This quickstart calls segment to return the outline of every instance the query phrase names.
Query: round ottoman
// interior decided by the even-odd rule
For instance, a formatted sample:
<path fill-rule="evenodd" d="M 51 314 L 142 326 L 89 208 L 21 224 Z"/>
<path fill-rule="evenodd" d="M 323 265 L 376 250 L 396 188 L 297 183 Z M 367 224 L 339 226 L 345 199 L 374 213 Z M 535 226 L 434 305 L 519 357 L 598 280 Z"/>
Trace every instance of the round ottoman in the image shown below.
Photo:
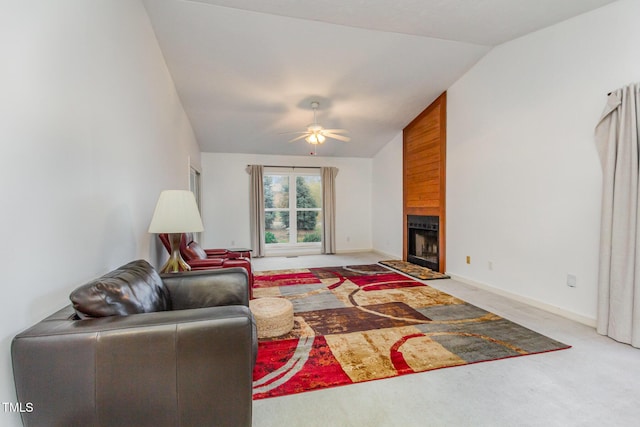
<path fill-rule="evenodd" d="M 293 304 L 288 300 L 283 298 L 269 297 L 254 299 L 249 301 L 249 306 L 256 322 L 258 338 L 267 338 L 281 336 L 291 331 L 294 325 L 293 314 Z"/>

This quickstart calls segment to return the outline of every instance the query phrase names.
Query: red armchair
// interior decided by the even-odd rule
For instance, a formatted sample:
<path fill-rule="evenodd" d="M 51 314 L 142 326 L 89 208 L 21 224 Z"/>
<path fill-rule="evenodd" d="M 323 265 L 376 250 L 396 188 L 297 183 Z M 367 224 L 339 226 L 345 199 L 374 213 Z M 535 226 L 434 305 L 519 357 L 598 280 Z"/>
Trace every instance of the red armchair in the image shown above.
<path fill-rule="evenodd" d="M 182 256 L 188 263 L 190 259 L 228 258 L 227 259 L 245 258 L 251 259 L 251 251 L 236 251 L 225 249 L 203 249 L 193 238 L 193 233 L 182 233 L 182 238 L 180 244 L 180 251 Z M 170 252 L 170 244 L 168 234 L 160 234 L 159 237 L 166 249 Z"/>
<path fill-rule="evenodd" d="M 253 283 L 253 277 L 250 256 L 250 252 L 246 251 L 240 252 L 223 249 L 203 249 L 198 243 L 193 240 L 193 233 L 183 233 L 180 244 L 180 252 L 182 257 L 193 271 L 235 267 L 242 267 L 247 271 L 249 278 L 249 288 L 252 289 Z M 159 237 L 167 251 L 171 254 L 171 248 L 168 234 L 159 234 Z"/>

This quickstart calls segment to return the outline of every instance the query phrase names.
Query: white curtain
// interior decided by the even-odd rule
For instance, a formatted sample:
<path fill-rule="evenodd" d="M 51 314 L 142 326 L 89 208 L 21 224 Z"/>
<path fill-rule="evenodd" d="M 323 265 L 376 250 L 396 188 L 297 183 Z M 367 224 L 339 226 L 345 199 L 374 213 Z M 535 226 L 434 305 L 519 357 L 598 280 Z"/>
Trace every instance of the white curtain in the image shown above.
<path fill-rule="evenodd" d="M 323 196 L 322 208 L 323 216 L 323 226 L 322 249 L 322 254 L 335 254 L 336 250 L 335 224 L 336 208 L 335 183 L 335 179 L 338 173 L 338 169 L 334 167 L 321 167 L 321 176 Z"/>
<path fill-rule="evenodd" d="M 247 170 L 250 176 L 250 225 L 252 256 L 261 257 L 265 256 L 265 228 L 264 189 L 263 179 L 264 169 L 262 165 L 248 165 Z"/>
<path fill-rule="evenodd" d="M 618 341 L 640 347 L 640 226 L 638 218 L 639 206 L 639 156 L 640 82 L 617 90 L 609 94 L 606 106 L 600 121 L 596 128 L 596 143 L 603 171 L 602 217 L 601 227 L 597 331 Z"/>

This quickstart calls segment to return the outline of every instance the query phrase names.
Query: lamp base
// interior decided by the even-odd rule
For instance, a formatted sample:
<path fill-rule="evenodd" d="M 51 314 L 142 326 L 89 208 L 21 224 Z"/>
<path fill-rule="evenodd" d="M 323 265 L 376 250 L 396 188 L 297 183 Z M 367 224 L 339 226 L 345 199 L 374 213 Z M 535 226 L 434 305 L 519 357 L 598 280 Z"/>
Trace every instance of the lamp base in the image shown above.
<path fill-rule="evenodd" d="M 185 262 L 180 253 L 180 242 L 182 237 L 182 233 L 170 233 L 169 236 L 171 251 L 170 257 L 161 269 L 160 272 L 163 273 L 174 273 L 184 271 L 190 271 L 191 267 Z"/>

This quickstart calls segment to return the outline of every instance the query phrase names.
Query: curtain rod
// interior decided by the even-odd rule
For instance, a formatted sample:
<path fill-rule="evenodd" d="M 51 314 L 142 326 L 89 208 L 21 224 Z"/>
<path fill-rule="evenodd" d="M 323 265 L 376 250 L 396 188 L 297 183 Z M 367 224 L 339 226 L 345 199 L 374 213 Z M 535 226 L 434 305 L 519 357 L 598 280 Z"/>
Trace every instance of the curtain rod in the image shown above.
<path fill-rule="evenodd" d="M 263 167 L 280 168 L 288 168 L 297 169 L 295 168 L 302 169 L 318 169 L 322 168 L 319 166 L 295 166 L 275 165 L 262 165 Z M 251 166 L 252 165 L 247 165 L 247 167 Z"/>

